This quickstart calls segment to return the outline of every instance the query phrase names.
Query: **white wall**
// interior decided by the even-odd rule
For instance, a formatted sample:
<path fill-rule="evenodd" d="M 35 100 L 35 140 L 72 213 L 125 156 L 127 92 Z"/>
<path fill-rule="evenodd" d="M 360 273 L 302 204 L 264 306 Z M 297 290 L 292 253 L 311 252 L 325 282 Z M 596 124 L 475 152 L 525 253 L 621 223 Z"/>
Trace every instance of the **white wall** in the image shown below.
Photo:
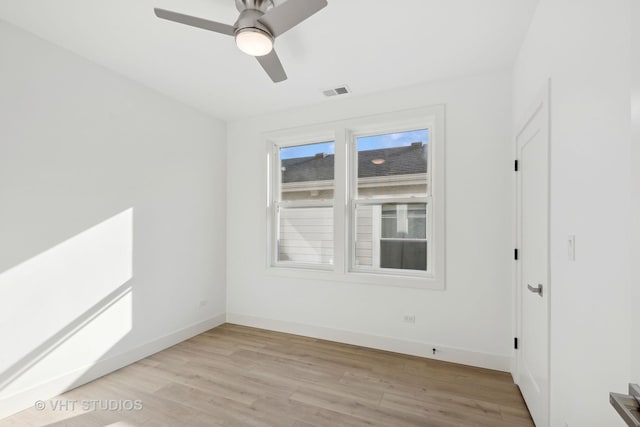
<path fill-rule="evenodd" d="M 630 215 L 629 202 L 631 175 L 630 170 L 629 98 L 630 70 L 629 54 L 630 24 L 629 18 L 630 0 L 541 0 L 536 14 L 515 66 L 515 118 L 522 117 L 528 105 L 549 77 L 552 81 L 551 107 L 551 426 L 576 427 L 624 425 L 607 401 L 609 391 L 625 392 L 630 378 L 630 268 L 629 258 Z M 576 235 L 576 262 L 568 262 L 567 235 Z"/>
<path fill-rule="evenodd" d="M 329 100 L 319 105 L 228 123 L 228 317 L 231 321 L 429 356 L 433 345 L 438 346 L 440 358 L 508 370 L 512 341 L 510 317 L 512 245 L 510 219 L 512 208 L 512 162 L 510 147 L 511 107 L 511 77 L 508 70 L 478 77 L 434 83 L 368 96 Z M 266 270 L 266 145 L 262 132 L 436 104 L 446 104 L 446 182 L 447 282 L 445 291 L 436 291 L 283 277 L 271 274 Z M 403 314 L 416 314 L 416 325 L 402 323 Z"/>
<path fill-rule="evenodd" d="M 631 103 L 632 125 L 632 182 L 634 186 L 632 190 L 633 212 L 632 217 L 635 221 L 633 230 L 632 251 L 632 260 L 640 260 L 640 53 L 640 2 L 635 0 L 632 4 L 631 27 L 632 31 L 631 48 L 631 72 L 632 80 Z M 632 283 L 633 301 L 632 299 L 633 325 L 640 325 L 640 278 L 635 274 Z M 632 381 L 640 385 L 640 339 L 632 339 Z"/>
<path fill-rule="evenodd" d="M 223 322 L 225 313 L 226 125 L 204 115 L 7 24 L 0 24 L 0 417 L 128 363 Z"/>

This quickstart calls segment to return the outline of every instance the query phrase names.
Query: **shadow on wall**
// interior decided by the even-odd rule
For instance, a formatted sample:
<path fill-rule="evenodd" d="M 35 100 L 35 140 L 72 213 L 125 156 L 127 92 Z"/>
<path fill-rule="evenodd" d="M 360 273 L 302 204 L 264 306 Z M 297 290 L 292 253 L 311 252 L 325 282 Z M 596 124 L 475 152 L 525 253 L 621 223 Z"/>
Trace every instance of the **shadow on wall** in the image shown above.
<path fill-rule="evenodd" d="M 133 330 L 133 208 L 129 208 L 84 231 L 48 250 L 0 274 L 0 335 L 4 344 L 0 357 L 0 401 L 67 374 L 73 373 L 61 386 L 65 388 L 81 384 L 83 376 L 88 378 L 92 367 Z"/>

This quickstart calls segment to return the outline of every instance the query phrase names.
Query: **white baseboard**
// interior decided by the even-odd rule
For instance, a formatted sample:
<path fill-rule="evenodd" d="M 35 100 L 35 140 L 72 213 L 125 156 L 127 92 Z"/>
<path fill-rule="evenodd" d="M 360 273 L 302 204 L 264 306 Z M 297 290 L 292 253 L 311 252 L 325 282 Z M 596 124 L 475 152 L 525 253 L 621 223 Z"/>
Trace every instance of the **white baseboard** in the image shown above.
<path fill-rule="evenodd" d="M 406 340 L 357 332 L 300 324 L 286 321 L 269 319 L 234 313 L 227 313 L 227 322 L 235 324 L 316 338 L 411 355 L 449 362 L 501 371 L 509 372 L 511 365 L 510 356 L 485 353 L 464 349 L 444 346 L 437 344 Z M 437 348 L 435 356 L 433 352 L 433 348 Z"/>
<path fill-rule="evenodd" d="M 117 355 L 97 361 L 93 364 L 81 367 L 73 371 L 7 397 L 3 397 L 0 401 L 0 419 L 7 417 L 25 409 L 32 407 L 37 400 L 46 400 L 59 395 L 71 389 L 87 383 L 105 375 L 165 349 L 220 325 L 226 322 L 226 314 L 221 314 L 206 320 L 196 323 L 153 340 Z M 77 378 L 83 378 L 79 383 Z"/>
<path fill-rule="evenodd" d="M 510 372 L 514 382 L 514 384 L 518 385 L 517 370 L 517 360 L 515 355 L 513 355 L 510 359 Z"/>

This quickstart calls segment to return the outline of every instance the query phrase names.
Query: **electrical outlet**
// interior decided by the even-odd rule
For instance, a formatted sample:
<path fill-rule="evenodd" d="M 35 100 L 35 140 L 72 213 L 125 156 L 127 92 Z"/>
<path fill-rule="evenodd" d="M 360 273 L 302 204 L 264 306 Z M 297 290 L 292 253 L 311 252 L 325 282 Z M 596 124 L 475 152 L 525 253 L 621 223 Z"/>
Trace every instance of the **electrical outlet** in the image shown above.
<path fill-rule="evenodd" d="M 415 315 L 413 314 L 407 314 L 409 315 L 404 315 L 403 320 L 404 324 L 405 323 L 415 324 Z"/>

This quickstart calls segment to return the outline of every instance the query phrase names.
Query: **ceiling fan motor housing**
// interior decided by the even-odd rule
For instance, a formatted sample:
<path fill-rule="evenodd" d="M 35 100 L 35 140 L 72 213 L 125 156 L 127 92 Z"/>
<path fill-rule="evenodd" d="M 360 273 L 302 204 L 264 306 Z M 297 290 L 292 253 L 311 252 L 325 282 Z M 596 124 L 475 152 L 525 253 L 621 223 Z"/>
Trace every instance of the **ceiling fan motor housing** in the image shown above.
<path fill-rule="evenodd" d="M 239 12 L 241 12 L 248 9 L 252 9 L 259 10 L 263 13 L 266 13 L 266 11 L 274 6 L 273 0 L 236 0 L 236 6 Z"/>
<path fill-rule="evenodd" d="M 240 15 L 234 26 L 236 29 L 236 34 L 244 30 L 248 29 L 252 29 L 257 30 L 264 33 L 268 36 L 273 40 L 274 38 L 270 30 L 264 25 L 257 20 L 265 13 L 257 9 L 246 9 L 241 11 Z"/>

